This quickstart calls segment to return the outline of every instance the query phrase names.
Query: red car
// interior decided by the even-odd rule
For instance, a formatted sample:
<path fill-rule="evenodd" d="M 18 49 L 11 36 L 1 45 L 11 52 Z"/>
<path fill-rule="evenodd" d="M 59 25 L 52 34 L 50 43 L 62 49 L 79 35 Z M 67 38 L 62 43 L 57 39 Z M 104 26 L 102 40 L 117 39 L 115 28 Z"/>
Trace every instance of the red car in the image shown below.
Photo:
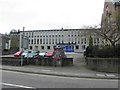
<path fill-rule="evenodd" d="M 54 51 L 49 51 L 45 53 L 45 56 L 48 57 L 53 57 L 54 55 Z"/>
<path fill-rule="evenodd" d="M 21 56 L 23 52 L 21 51 L 19 51 L 15 53 L 14 56 L 17 57 L 21 57 Z"/>

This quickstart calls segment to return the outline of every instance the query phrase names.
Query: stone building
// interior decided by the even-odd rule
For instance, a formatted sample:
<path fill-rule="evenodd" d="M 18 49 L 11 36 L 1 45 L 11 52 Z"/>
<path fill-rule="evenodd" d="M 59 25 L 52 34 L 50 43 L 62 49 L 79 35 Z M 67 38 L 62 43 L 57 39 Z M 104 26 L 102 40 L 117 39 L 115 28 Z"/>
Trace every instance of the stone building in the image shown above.
<path fill-rule="evenodd" d="M 9 50 L 10 48 L 11 40 L 10 42 L 10 37 L 6 36 L 8 35 L 0 34 L 0 55 L 5 54 L 5 52 Z"/>
<path fill-rule="evenodd" d="M 92 36 L 93 40 L 93 44 L 96 45 L 102 45 L 102 41 L 101 37 L 97 37 L 99 36 L 93 31 L 98 31 L 101 29 L 65 29 L 61 28 L 63 29 L 47 30 L 32 30 L 24 31 L 24 36 L 29 38 L 29 43 L 28 41 L 29 45 L 28 50 L 39 50 L 41 52 L 45 52 L 49 50 L 53 50 L 54 46 L 59 45 L 63 47 L 64 47 L 65 52 L 84 52 L 89 43 L 89 37 Z M 20 38 L 20 50 L 23 48 L 21 48 L 22 46 L 22 39 Z M 20 37 L 23 35 L 23 31 L 20 32 Z M 23 44 L 25 44 L 24 42 Z"/>
<path fill-rule="evenodd" d="M 101 28 L 103 30 L 103 34 L 104 32 L 109 38 L 110 39 L 113 41 L 117 40 L 116 41 L 115 45 L 116 43 L 117 45 L 120 41 L 120 40 L 118 40 L 120 37 L 120 0 L 105 0 L 104 4 L 104 8 L 102 17 Z M 104 39 L 105 45 L 110 45 L 111 44 L 109 40 L 108 39 Z"/>

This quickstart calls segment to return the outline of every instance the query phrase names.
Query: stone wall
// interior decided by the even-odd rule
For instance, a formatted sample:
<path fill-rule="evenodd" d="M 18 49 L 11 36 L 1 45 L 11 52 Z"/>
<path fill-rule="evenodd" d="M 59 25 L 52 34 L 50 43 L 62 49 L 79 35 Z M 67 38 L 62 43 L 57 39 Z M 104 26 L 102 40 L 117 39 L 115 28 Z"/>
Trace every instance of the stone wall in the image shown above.
<path fill-rule="evenodd" d="M 85 58 L 87 67 L 94 70 L 108 72 L 119 72 L 120 64 L 120 58 Z"/>

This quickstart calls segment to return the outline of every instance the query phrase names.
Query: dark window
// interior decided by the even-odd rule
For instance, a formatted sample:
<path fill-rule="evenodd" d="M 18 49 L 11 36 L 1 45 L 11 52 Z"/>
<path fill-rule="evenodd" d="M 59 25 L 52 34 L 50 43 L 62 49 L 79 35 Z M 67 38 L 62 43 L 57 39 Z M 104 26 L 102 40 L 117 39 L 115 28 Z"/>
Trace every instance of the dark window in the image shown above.
<path fill-rule="evenodd" d="M 34 44 L 36 44 L 36 39 L 34 39 Z"/>
<path fill-rule="evenodd" d="M 45 44 L 45 39 L 43 39 L 43 44 Z"/>
<path fill-rule="evenodd" d="M 79 49 L 79 47 L 80 46 L 76 45 L 76 49 Z"/>
<path fill-rule="evenodd" d="M 33 44 L 33 38 L 31 41 L 31 44 Z"/>
<path fill-rule="evenodd" d="M 41 49 L 44 50 L 44 46 L 41 46 Z"/>
<path fill-rule="evenodd" d="M 97 43 L 99 43 L 99 38 L 97 38 Z"/>
<path fill-rule="evenodd" d="M 42 44 L 42 39 L 40 39 L 40 44 Z"/>
<path fill-rule="evenodd" d="M 30 50 L 32 50 L 32 46 L 30 46 Z"/>
<path fill-rule="evenodd" d="M 39 44 L 39 39 L 37 39 L 37 44 Z"/>
<path fill-rule="evenodd" d="M 50 49 L 50 46 L 47 46 L 47 49 Z"/>
<path fill-rule="evenodd" d="M 52 41 L 52 44 L 54 44 L 54 38 Z"/>
<path fill-rule="evenodd" d="M 29 39 L 29 43 L 30 45 L 30 41 Z"/>

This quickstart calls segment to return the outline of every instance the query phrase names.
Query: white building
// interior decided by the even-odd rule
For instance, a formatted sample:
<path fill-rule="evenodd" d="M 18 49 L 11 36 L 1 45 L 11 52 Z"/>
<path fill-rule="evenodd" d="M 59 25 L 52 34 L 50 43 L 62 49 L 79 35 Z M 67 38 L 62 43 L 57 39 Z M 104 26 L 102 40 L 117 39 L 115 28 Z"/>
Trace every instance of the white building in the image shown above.
<path fill-rule="evenodd" d="M 29 39 L 29 45 L 28 50 L 39 50 L 41 52 L 45 52 L 49 50 L 53 50 L 54 46 L 59 45 L 63 46 L 66 53 L 67 52 L 84 52 L 86 48 L 89 44 L 89 37 L 92 36 L 93 40 L 93 44 L 96 45 L 102 45 L 102 41 L 101 37 L 97 37 L 99 36 L 93 32 L 101 29 L 65 29 L 61 28 L 63 29 L 49 30 L 34 30 L 24 31 L 25 38 L 26 37 L 30 38 Z M 20 37 L 23 35 L 23 34 L 22 30 L 20 33 Z M 21 42 L 22 42 L 20 38 L 20 48 L 21 49 L 22 45 L 21 47 Z"/>

